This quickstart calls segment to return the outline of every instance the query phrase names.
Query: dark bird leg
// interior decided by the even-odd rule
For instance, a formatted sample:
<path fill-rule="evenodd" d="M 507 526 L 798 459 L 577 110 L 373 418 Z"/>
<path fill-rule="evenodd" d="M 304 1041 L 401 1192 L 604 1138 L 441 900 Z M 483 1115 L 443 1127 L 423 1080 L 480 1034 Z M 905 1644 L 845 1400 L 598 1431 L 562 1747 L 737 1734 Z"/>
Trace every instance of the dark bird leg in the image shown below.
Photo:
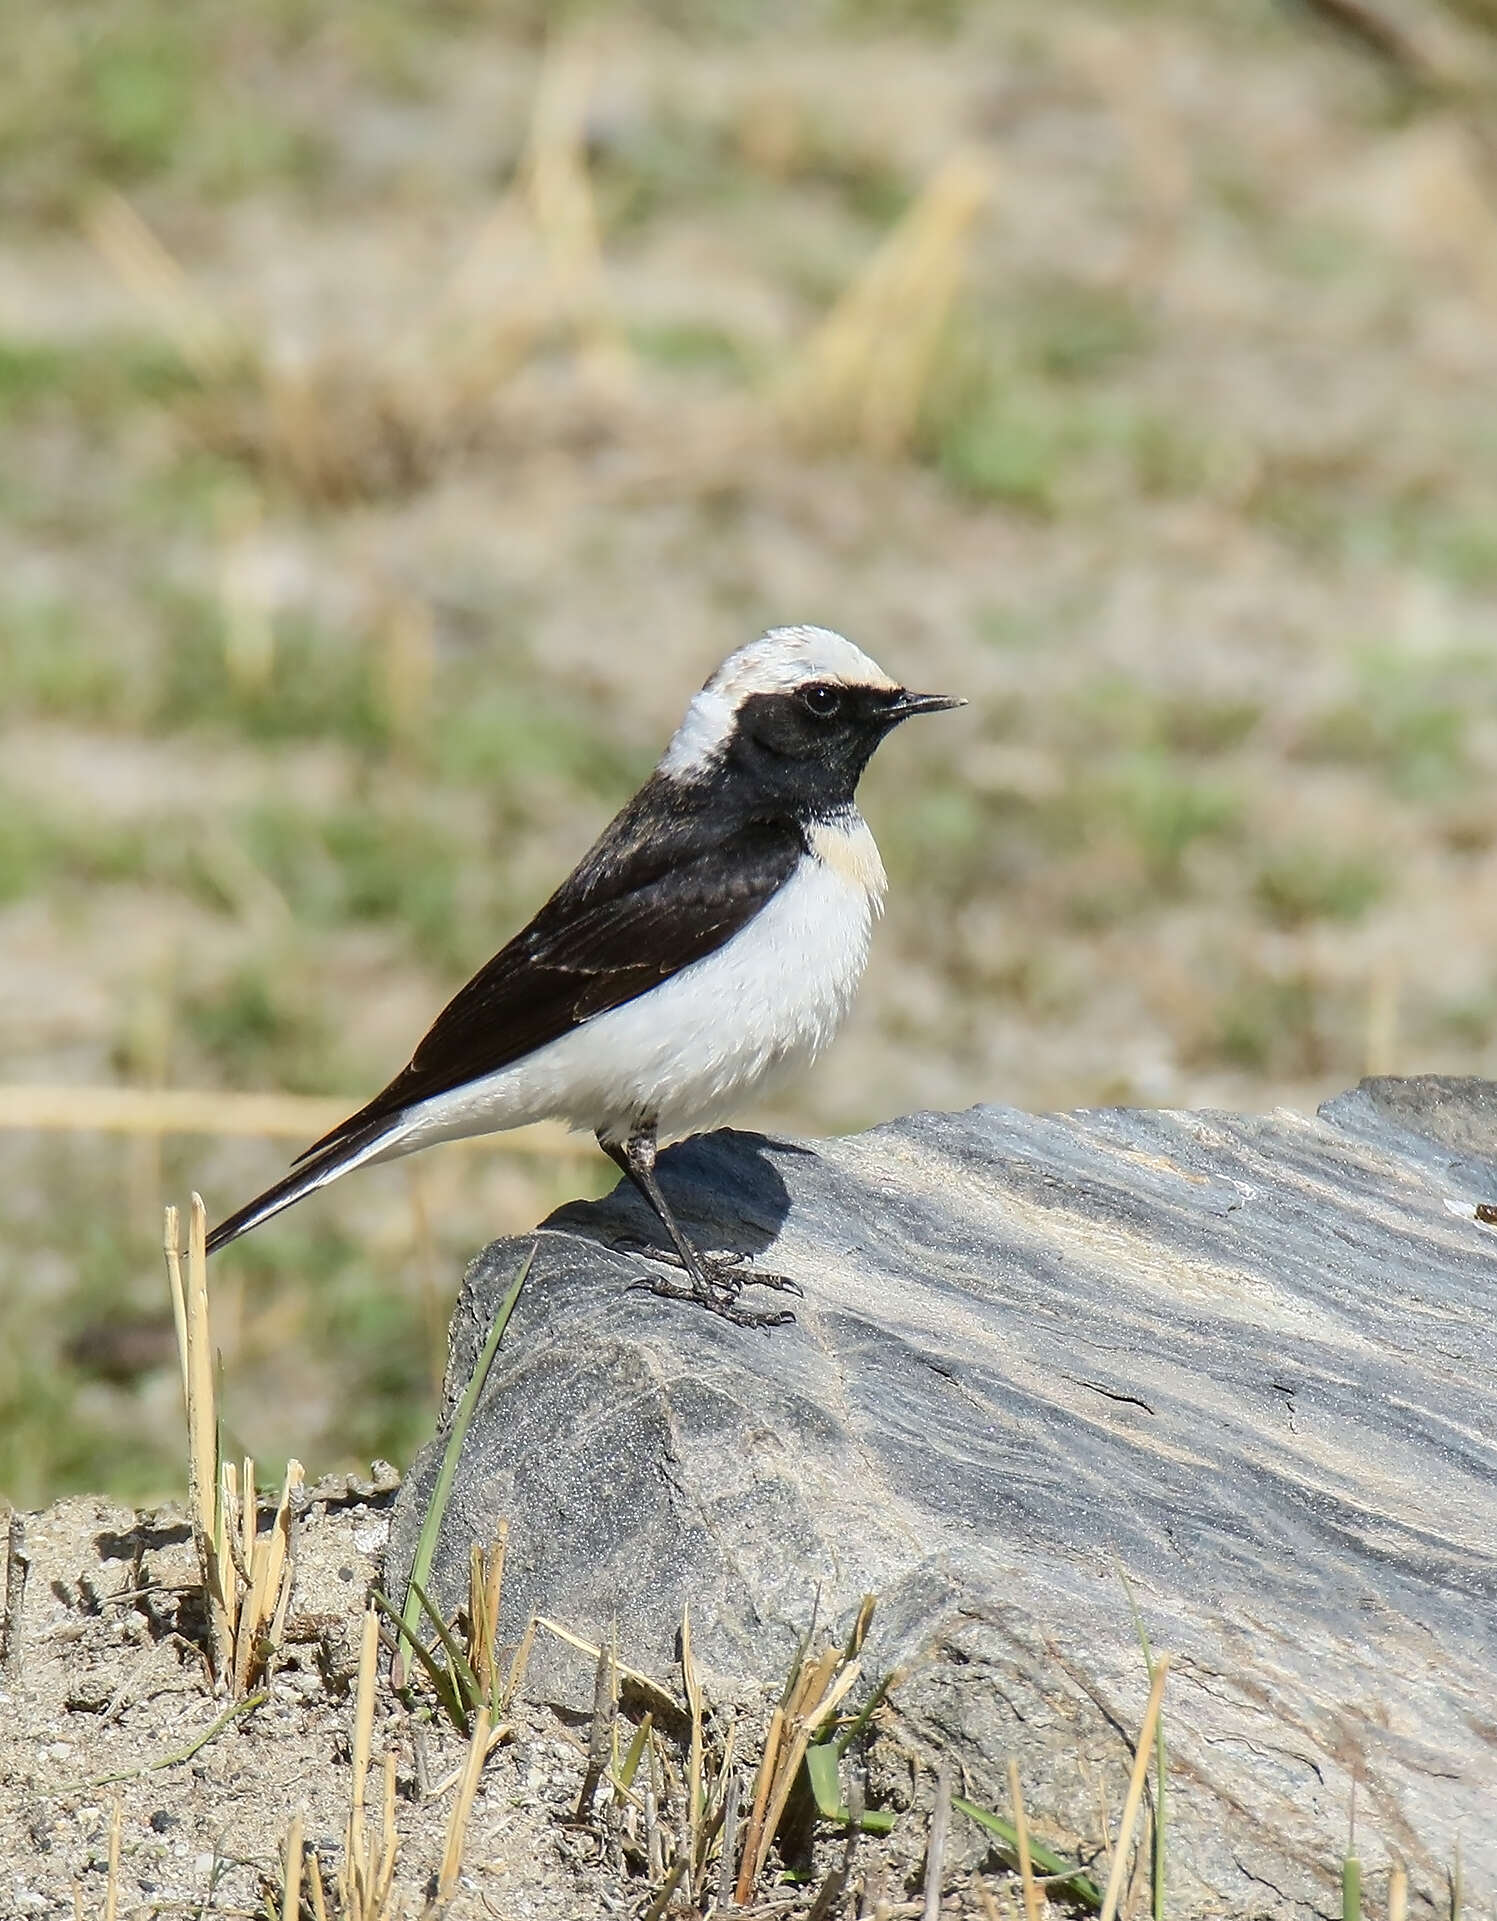
<path fill-rule="evenodd" d="M 667 1298 L 690 1300 L 741 1326 L 771 1327 L 791 1322 L 796 1318 L 788 1308 L 756 1312 L 737 1304 L 745 1285 L 763 1285 L 782 1291 L 800 1293 L 794 1283 L 781 1276 L 742 1274 L 736 1262 L 702 1254 L 692 1245 L 675 1219 L 656 1177 L 657 1131 L 654 1121 L 638 1125 L 622 1147 L 599 1136 L 599 1144 L 644 1195 L 663 1225 L 689 1283 L 685 1286 L 662 1279 L 648 1283 L 651 1292 Z"/>

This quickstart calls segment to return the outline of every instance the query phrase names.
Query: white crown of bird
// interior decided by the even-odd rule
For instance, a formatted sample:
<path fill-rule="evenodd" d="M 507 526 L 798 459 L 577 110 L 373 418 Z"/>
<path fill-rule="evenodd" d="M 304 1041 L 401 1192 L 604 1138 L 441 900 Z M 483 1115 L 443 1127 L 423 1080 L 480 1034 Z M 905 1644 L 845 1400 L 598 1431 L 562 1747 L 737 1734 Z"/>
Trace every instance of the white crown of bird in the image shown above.
<path fill-rule="evenodd" d="M 661 772 L 678 777 L 700 773 L 728 741 L 739 707 L 752 695 L 785 693 L 810 683 L 893 689 L 898 685 L 864 652 L 836 631 L 816 626 L 791 626 L 774 629 L 728 656 L 692 700 L 661 761 Z"/>

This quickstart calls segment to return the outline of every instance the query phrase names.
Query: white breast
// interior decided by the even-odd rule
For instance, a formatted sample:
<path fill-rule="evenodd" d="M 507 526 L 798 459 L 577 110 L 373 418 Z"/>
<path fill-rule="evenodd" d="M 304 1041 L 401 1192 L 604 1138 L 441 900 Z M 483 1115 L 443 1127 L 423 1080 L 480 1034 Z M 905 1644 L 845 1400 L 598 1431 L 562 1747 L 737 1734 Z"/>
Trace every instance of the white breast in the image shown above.
<path fill-rule="evenodd" d="M 654 1116 L 662 1136 L 680 1135 L 723 1120 L 763 1081 L 809 1065 L 840 1029 L 866 966 L 872 921 L 881 906 L 885 874 L 866 822 L 852 810 L 835 824 L 816 828 L 809 853 L 763 909 L 724 946 L 632 1001 L 609 1011 L 492 1076 L 420 1104 L 371 1158 L 383 1159 L 443 1140 L 553 1117 L 621 1141 L 640 1120 Z"/>

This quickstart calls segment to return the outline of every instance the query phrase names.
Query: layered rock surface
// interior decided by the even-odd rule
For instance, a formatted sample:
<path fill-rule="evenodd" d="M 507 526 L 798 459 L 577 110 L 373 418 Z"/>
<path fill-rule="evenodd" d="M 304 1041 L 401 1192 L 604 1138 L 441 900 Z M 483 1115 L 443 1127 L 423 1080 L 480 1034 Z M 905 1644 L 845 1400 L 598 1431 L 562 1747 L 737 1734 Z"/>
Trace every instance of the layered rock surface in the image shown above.
<path fill-rule="evenodd" d="M 867 1591 L 880 1597 L 868 1666 L 910 1670 L 894 1696 L 898 1744 L 909 1756 L 951 1756 L 976 1798 L 1003 1805 L 1007 1757 L 1018 1756 L 1035 1825 L 1061 1844 L 1094 1851 L 1119 1808 L 1147 1688 L 1124 1572 L 1155 1650 L 1169 1650 L 1171 1912 L 1304 1916 L 1332 1911 L 1356 1782 L 1358 1847 L 1371 1872 L 1394 1855 L 1410 1863 L 1415 1911 L 1446 1912 L 1445 1873 L 1459 1855 L 1469 1897 L 1497 1893 L 1497 1228 L 1475 1216 L 1497 1197 L 1497 1084 L 1372 1080 L 1308 1117 L 1104 1110 L 1037 1117 L 999 1108 L 913 1116 L 852 1139 L 804 1144 L 723 1131 L 664 1155 L 662 1180 L 692 1234 L 802 1283 L 797 1324 L 764 1335 L 636 1289 L 654 1223 L 629 1190 L 553 1216 L 468 1435 L 440 1546 L 434 1584 L 451 1599 L 465 1583 L 469 1545 L 509 1522 L 508 1630 L 536 1610 L 600 1636 L 616 1617 L 626 1659 L 664 1672 L 687 1600 L 699 1656 L 722 1690 L 777 1683 L 812 1610 L 842 1626 Z M 454 1316 L 446 1402 L 449 1417 L 528 1240 L 494 1243 L 471 1267 Z M 397 1503 L 389 1579 L 406 1569 L 442 1451 L 440 1434 L 414 1467 Z"/>

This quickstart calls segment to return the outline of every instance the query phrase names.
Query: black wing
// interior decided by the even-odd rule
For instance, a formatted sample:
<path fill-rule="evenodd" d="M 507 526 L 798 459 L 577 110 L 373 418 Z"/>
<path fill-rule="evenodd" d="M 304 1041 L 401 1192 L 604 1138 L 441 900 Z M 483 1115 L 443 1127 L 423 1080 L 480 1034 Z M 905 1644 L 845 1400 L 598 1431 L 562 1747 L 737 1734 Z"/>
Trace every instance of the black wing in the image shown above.
<path fill-rule="evenodd" d="M 794 820 L 725 820 L 720 813 L 682 804 L 665 784 L 653 780 L 616 820 L 588 856 L 528 925 L 457 993 L 419 1044 L 409 1065 L 374 1099 L 298 1158 L 298 1166 L 414 1105 L 503 1068 L 601 1013 L 627 1002 L 723 945 L 759 911 L 792 873 L 806 846 Z"/>

